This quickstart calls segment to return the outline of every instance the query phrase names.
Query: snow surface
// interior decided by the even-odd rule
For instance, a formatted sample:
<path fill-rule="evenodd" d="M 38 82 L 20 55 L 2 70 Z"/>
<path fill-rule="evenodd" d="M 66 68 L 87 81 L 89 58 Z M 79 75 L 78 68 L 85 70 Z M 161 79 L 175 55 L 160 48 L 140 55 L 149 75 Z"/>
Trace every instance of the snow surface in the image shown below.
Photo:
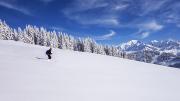
<path fill-rule="evenodd" d="M 8 41 L 0 41 L 0 101 L 180 101 L 180 69 L 172 68 L 151 64 L 134 61 L 113 57 L 87 53 L 76 52 L 64 50 L 57 49 L 53 49 L 53 60 L 48 60 L 44 53 L 49 48 L 45 47 L 26 44 L 20 42 Z"/>

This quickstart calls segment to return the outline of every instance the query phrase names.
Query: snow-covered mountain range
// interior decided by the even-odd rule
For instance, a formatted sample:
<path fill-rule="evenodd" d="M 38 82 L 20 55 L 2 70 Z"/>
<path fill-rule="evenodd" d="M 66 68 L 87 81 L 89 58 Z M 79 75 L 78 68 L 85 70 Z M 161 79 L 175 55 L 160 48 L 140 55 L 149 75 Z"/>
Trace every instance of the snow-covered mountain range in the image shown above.
<path fill-rule="evenodd" d="M 132 40 L 126 43 L 122 43 L 122 44 L 118 46 L 119 50 L 123 51 L 127 54 L 126 55 L 127 58 L 139 61 L 142 61 L 150 63 L 165 65 L 167 66 L 180 67 L 180 41 L 171 40 L 165 41 L 160 41 L 154 40 L 150 42 L 146 43 L 141 42 L 141 41 L 136 40 Z"/>

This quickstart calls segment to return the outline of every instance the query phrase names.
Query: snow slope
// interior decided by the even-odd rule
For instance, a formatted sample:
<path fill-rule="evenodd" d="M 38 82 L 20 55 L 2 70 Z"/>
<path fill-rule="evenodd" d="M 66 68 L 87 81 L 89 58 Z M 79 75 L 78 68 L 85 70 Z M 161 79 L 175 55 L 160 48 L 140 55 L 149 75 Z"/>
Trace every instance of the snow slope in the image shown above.
<path fill-rule="evenodd" d="M 76 52 L 64 50 L 57 49 L 53 49 L 53 59 L 49 61 L 43 53 L 49 48 L 45 47 L 32 45 L 11 41 L 0 41 L 0 101 L 180 101 L 180 69 L 165 67 L 157 65 L 144 63 L 107 56 L 100 55 L 87 53 Z"/>

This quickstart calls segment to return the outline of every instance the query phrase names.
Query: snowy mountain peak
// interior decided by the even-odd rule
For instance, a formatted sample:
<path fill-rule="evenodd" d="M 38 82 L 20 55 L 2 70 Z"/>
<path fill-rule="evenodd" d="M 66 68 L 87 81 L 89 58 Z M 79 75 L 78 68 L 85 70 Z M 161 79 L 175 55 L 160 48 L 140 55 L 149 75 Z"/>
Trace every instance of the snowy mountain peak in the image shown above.
<path fill-rule="evenodd" d="M 159 41 L 155 40 L 151 41 L 148 43 L 144 43 L 137 40 L 131 40 L 130 42 L 124 43 L 120 46 L 119 46 L 121 50 L 127 52 L 129 58 L 140 61 L 145 61 L 146 58 L 146 62 L 158 64 L 169 66 L 173 66 L 180 67 L 180 65 L 176 61 L 178 60 L 179 62 L 180 50 L 180 43 L 177 41 L 173 40 Z M 174 65 L 175 64 L 177 65 Z"/>
<path fill-rule="evenodd" d="M 128 45 L 138 45 L 142 44 L 142 42 L 138 40 L 132 40 L 126 43 Z"/>
<path fill-rule="evenodd" d="M 152 40 L 151 43 L 158 43 L 160 41 L 154 40 Z"/>
<path fill-rule="evenodd" d="M 159 41 L 155 40 L 151 41 L 148 43 L 144 43 L 138 40 L 132 40 L 126 43 L 124 43 L 119 46 L 122 50 L 129 51 L 139 51 L 145 49 L 145 50 L 148 49 L 153 50 L 160 49 L 161 51 L 166 50 L 176 49 L 180 49 L 180 43 L 177 41 L 173 40 Z"/>
<path fill-rule="evenodd" d="M 133 51 L 140 50 L 138 49 L 144 47 L 145 44 L 138 40 L 132 40 L 126 43 L 121 44 L 120 47 L 121 50 L 129 51 Z"/>

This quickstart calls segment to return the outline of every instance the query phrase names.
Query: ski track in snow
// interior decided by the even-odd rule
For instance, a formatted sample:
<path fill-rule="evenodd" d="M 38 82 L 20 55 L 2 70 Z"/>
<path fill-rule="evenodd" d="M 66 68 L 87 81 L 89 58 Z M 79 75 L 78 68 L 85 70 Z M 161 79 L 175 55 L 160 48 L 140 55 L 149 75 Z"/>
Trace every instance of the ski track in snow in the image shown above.
<path fill-rule="evenodd" d="M 57 49 L 53 49 L 53 53 L 52 60 L 47 60 L 45 53 L 48 47 L 39 46 L 21 43 L 22 42 L 6 41 L 0 41 L 0 101 L 180 101 L 180 69 L 173 68 L 129 60 L 114 57 L 95 54 L 78 52 Z"/>

